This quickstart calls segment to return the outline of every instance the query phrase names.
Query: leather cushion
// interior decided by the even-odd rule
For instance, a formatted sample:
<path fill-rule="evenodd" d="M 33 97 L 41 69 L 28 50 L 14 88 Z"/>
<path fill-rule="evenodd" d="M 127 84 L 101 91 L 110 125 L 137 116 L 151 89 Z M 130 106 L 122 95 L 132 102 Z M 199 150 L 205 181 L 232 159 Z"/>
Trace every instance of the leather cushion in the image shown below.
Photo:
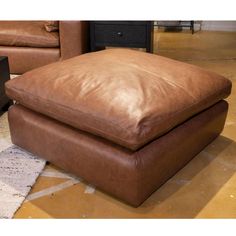
<path fill-rule="evenodd" d="M 60 49 L 58 48 L 43 48 L 21 47 L 14 47 L 0 46 L 0 55 L 4 55 L 8 57 L 9 64 L 10 68 L 10 73 L 15 74 L 21 74 L 25 73 L 25 72 L 36 68 L 42 66 L 46 65 L 50 63 L 58 61 L 60 58 Z"/>
<path fill-rule="evenodd" d="M 25 106 L 39 112 L 77 128 L 103 137 L 132 150 L 136 150 L 148 142 L 160 136 L 197 113 L 209 107 L 230 94 L 231 88 L 231 81 L 221 76 L 192 65 L 155 55 L 128 49 L 111 49 L 98 52 L 86 54 L 39 68 L 6 83 L 6 92 L 8 96 Z"/>
<path fill-rule="evenodd" d="M 47 32 L 45 28 L 45 22 L 43 21 L 0 21 L 0 45 L 3 46 L 15 46 L 38 47 L 49 47 L 47 48 L 55 47 L 59 47 L 59 33 L 57 32 Z"/>

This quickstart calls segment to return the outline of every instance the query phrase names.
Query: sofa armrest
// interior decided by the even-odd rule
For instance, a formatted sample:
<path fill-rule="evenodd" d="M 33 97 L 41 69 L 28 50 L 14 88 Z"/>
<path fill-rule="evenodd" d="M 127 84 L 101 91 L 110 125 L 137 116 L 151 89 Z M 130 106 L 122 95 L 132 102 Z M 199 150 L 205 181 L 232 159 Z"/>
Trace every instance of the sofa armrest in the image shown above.
<path fill-rule="evenodd" d="M 82 21 L 60 21 L 59 24 L 60 45 L 61 55 L 61 60 L 62 60 L 88 52 L 89 44 L 89 37 L 88 39 L 89 33 L 89 26 L 88 22 Z"/>

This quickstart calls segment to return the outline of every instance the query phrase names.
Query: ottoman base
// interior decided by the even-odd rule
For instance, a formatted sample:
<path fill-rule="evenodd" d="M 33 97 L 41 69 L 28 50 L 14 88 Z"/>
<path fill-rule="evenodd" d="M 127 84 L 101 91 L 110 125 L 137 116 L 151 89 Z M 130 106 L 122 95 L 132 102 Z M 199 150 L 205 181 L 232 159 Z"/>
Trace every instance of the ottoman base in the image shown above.
<path fill-rule="evenodd" d="M 15 105 L 10 108 L 9 113 L 9 122 L 12 142 L 17 145 L 47 160 L 63 169 L 81 177 L 90 183 L 120 199 L 132 205 L 137 207 L 155 191 L 159 187 L 171 177 L 207 145 L 217 137 L 224 127 L 228 106 L 227 102 L 221 100 L 220 102 L 206 110 L 193 117 L 164 135 L 148 144 L 142 148 L 134 152 L 101 138 L 73 128 L 50 118 L 30 110 L 20 105 Z"/>

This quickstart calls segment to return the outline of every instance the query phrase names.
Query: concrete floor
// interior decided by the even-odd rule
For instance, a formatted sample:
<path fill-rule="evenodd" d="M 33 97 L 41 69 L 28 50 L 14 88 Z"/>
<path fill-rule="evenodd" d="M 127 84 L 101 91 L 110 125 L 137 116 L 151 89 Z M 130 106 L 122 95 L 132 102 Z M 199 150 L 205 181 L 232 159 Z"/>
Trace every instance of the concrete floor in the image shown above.
<path fill-rule="evenodd" d="M 230 105 L 229 111 L 226 124 L 223 133 L 203 151 L 199 154 L 187 165 L 159 189 L 146 201 L 138 208 L 133 208 L 106 194 L 98 190 L 79 179 L 75 179 L 71 176 L 63 172 L 52 165 L 48 164 L 32 189 L 28 199 L 16 213 L 15 218 L 235 218 L 236 216 L 236 33 L 210 32 L 198 32 L 193 35 L 188 31 L 176 33 L 159 32 L 155 31 L 155 53 L 197 65 L 224 75 L 233 82 L 233 86 L 232 95 L 227 99 Z M 9 139 L 6 117 L 6 113 L 0 119 L 4 127 L 2 135 Z"/>

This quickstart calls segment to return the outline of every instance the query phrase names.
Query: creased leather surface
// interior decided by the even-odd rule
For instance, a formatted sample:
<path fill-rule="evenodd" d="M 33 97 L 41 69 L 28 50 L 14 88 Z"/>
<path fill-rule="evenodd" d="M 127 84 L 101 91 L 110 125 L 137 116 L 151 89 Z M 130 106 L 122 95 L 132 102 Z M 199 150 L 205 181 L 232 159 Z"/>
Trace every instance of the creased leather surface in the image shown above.
<path fill-rule="evenodd" d="M 61 62 L 52 64 L 27 73 L 6 83 L 6 94 L 25 106 L 77 128 L 101 136 L 130 149 L 136 150 L 148 142 L 162 135 L 195 114 L 209 107 L 230 94 L 231 88 L 231 82 L 227 79 L 212 72 L 207 71 L 195 66 L 155 55 L 127 49 L 111 49 L 87 54 Z"/>
<path fill-rule="evenodd" d="M 46 21 L 46 23 L 44 24 L 46 31 L 51 32 L 59 31 L 59 21 Z"/>
<path fill-rule="evenodd" d="M 47 32 L 45 28 L 45 21 L 0 21 L 0 45 L 3 46 L 7 46 L 40 47 L 47 47 L 45 48 L 59 47 L 59 36 L 58 32 Z"/>
<path fill-rule="evenodd" d="M 104 139 L 76 129 L 66 125 L 40 114 L 34 112 L 19 105 L 12 106 L 9 111 L 9 122 L 12 142 L 17 145 L 53 163 L 58 166 L 83 178 L 90 183 L 132 205 L 137 206 L 141 204 L 146 198 L 179 170 L 198 153 L 222 131 L 226 117 L 228 105 L 226 101 L 221 101 L 205 111 L 204 111 L 178 126 L 171 131 L 135 152 L 129 150 Z"/>

